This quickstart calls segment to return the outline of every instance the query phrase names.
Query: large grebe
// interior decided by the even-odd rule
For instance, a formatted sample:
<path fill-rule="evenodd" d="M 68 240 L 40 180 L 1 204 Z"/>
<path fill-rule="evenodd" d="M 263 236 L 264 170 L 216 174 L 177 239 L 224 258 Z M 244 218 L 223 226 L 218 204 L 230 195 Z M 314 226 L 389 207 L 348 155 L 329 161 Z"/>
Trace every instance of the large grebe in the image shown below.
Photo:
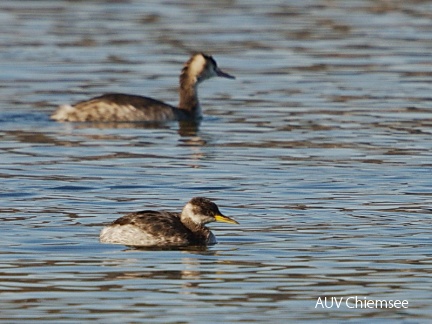
<path fill-rule="evenodd" d="M 116 93 L 110 93 L 99 96 L 86 101 L 82 101 L 72 105 L 61 105 L 51 116 L 52 119 L 59 121 L 84 122 L 137 122 L 141 121 L 156 122 L 162 122 L 176 120 L 197 120 L 201 118 L 201 110 L 198 98 L 197 88 L 200 83 L 215 76 L 231 79 L 236 78 L 226 73 L 219 69 L 216 62 L 211 56 L 201 53 L 196 53 L 186 63 L 180 74 L 179 102 L 179 106 L 175 107 L 158 100 L 141 96 Z"/>
<path fill-rule="evenodd" d="M 237 224 L 239 223 L 233 219 L 223 215 L 215 203 L 206 198 L 198 197 L 194 197 L 186 204 L 181 213 L 147 210 L 128 214 L 116 220 L 108 226 L 103 229 L 100 234 L 100 242 L 105 243 L 121 244 L 129 246 L 154 247 L 165 247 L 199 245 L 203 246 L 217 243 L 216 239 L 212 232 L 204 225 L 211 222 L 223 222 Z"/>

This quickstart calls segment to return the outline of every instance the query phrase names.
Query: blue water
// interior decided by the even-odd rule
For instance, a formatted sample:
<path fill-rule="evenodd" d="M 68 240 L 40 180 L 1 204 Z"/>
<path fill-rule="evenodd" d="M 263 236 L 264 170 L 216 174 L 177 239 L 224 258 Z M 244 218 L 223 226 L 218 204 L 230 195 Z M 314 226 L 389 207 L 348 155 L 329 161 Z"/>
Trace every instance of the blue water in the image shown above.
<path fill-rule="evenodd" d="M 309 321 L 328 322 L 427 322 L 432 318 L 431 293 L 432 256 L 431 227 L 432 116 L 430 91 L 431 75 L 432 3 L 415 1 L 274 1 L 198 2 L 76 1 L 1 2 L 0 7 L 0 180 L 0 243 L 0 321 L 7 323 L 30 321 L 34 323 L 100 322 L 109 323 L 273 323 Z M 237 80 L 210 80 L 200 86 L 200 96 L 205 116 L 198 130 L 171 123 L 158 128 L 132 124 L 79 124 L 50 122 L 49 116 L 58 104 L 73 102 L 111 91 L 151 96 L 175 104 L 179 71 L 193 50 L 212 54 L 222 69 L 236 76 Z M 123 246 L 99 244 L 98 235 L 102 227 L 125 213 L 142 209 L 165 209 L 177 212 L 192 196 L 206 196 L 216 201 L 223 213 L 237 219 L 241 225 L 209 224 L 220 243 L 206 249 L 158 250 L 134 250 Z M 390 309 L 316 306 L 319 297 L 353 298 L 408 301 L 408 308 Z"/>

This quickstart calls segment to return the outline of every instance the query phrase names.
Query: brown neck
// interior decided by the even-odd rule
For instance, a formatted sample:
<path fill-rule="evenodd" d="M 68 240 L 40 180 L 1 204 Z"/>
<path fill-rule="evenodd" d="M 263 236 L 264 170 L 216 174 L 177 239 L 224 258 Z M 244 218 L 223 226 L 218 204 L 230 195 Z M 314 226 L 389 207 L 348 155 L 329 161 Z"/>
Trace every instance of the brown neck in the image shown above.
<path fill-rule="evenodd" d="M 180 91 L 179 96 L 180 94 L 179 103 L 179 108 L 182 109 L 186 110 L 193 113 L 197 112 L 199 109 L 199 103 L 196 84 L 188 80 L 188 82 L 184 82 L 180 84 Z"/>
<path fill-rule="evenodd" d="M 182 220 L 183 223 L 194 235 L 196 241 L 197 239 L 197 243 L 207 242 L 208 238 L 210 234 L 210 230 L 206 227 L 202 225 L 198 225 L 193 222 L 189 220 Z"/>

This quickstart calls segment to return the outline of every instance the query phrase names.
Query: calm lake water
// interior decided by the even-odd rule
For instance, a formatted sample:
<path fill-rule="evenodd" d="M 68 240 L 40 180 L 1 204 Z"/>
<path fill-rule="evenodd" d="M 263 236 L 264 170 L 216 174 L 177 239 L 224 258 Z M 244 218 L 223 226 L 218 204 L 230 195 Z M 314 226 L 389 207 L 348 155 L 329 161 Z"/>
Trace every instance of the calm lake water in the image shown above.
<path fill-rule="evenodd" d="M 4 1 L 0 2 L 0 202 L 0 318 L 1 322 L 63 323 L 76 322 L 125 323 L 276 323 L 305 321 L 406 323 L 429 322 L 432 317 L 432 203 L 432 3 L 428 1 L 311 1 L 65 1 Z M 56 106 L 112 91 L 151 96 L 176 104 L 179 69 L 194 50 L 213 54 L 222 69 L 237 76 L 237 80 L 213 79 L 201 85 L 200 96 L 205 116 L 198 130 L 175 122 L 158 128 L 131 124 L 79 124 L 50 122 L 49 116 Z M 128 212 L 147 208 L 177 211 L 193 196 L 207 196 L 217 202 L 222 212 L 238 220 L 240 225 L 210 224 L 220 243 L 203 250 L 134 250 L 123 246 L 99 244 L 98 237 L 101 227 Z M 361 300 L 408 300 L 408 308 L 355 308 L 345 300 L 356 296 Z M 318 303 L 322 300 L 344 299 L 340 307 Z"/>

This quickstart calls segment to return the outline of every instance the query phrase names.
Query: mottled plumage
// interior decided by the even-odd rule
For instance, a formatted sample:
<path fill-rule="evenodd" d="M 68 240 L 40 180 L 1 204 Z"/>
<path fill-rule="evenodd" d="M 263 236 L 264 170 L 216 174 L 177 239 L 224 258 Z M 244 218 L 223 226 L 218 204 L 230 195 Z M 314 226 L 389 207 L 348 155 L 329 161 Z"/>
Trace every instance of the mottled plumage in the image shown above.
<path fill-rule="evenodd" d="M 175 107 L 158 100 L 146 97 L 135 95 L 112 93 L 105 94 L 88 100 L 79 102 L 73 105 L 62 105 L 52 114 L 51 118 L 58 121 L 87 122 L 162 122 L 176 120 L 196 120 L 201 118 L 201 111 L 197 91 L 198 84 L 206 80 L 216 76 L 233 79 L 234 77 L 222 71 L 218 68 L 215 60 L 210 56 L 199 53 L 192 56 L 186 63 L 180 74 L 179 102 L 179 106 Z"/>
<path fill-rule="evenodd" d="M 123 244 L 129 246 L 158 246 L 160 247 L 175 246 L 202 245 L 215 244 L 216 240 L 212 232 L 204 225 L 210 222 L 217 221 L 238 224 L 235 220 L 223 215 L 215 204 L 206 198 L 199 197 L 195 197 L 186 204 L 181 213 L 148 210 L 132 213 L 119 218 L 101 231 L 100 240 L 103 243 Z"/>

